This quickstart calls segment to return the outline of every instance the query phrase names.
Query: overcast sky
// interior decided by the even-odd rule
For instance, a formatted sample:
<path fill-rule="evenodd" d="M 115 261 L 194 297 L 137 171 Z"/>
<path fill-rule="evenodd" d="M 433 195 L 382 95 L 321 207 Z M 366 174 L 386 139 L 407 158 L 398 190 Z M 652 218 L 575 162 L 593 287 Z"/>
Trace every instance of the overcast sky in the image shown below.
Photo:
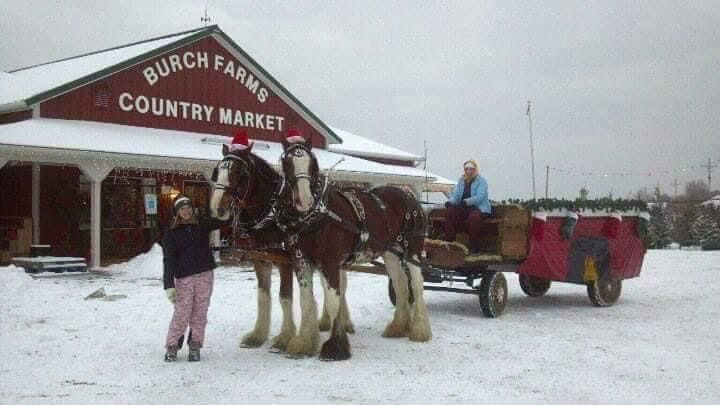
<path fill-rule="evenodd" d="M 537 196 L 545 195 L 546 165 L 571 173 L 550 169 L 550 197 L 576 197 L 580 188 L 586 184 L 592 197 L 607 196 L 624 197 L 644 186 L 673 195 L 673 180 L 687 181 L 707 178 L 707 158 L 720 165 L 720 1 L 576 1 L 421 2 L 417 1 L 260 2 L 222 1 L 0 1 L 0 70 L 11 69 L 198 27 L 206 3 L 212 20 L 248 53 L 326 123 L 422 156 L 424 140 L 429 146 L 429 170 L 456 180 L 463 160 L 474 157 L 490 186 L 491 199 L 532 197 L 531 163 L 527 100 L 532 100 Z M 720 189 L 720 168 L 714 170 L 713 189 Z M 599 173 L 647 173 L 603 176 Z"/>

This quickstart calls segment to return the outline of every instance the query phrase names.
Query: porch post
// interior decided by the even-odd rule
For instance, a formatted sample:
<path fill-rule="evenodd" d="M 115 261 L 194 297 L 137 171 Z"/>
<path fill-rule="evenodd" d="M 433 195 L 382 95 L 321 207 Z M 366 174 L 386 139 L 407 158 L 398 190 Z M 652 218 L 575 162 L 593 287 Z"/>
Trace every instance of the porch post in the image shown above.
<path fill-rule="evenodd" d="M 32 244 L 40 244 L 40 176 L 41 166 L 39 163 L 33 162 L 31 171 L 32 175 L 31 180 L 31 204 L 32 226 L 33 227 L 32 234 Z"/>
<path fill-rule="evenodd" d="M 101 259 L 101 184 L 103 180 L 109 173 L 113 169 L 114 165 L 108 161 L 98 161 L 96 162 L 86 162 L 80 163 L 80 167 L 83 172 L 91 181 L 91 251 L 90 268 L 93 269 L 100 267 Z"/>

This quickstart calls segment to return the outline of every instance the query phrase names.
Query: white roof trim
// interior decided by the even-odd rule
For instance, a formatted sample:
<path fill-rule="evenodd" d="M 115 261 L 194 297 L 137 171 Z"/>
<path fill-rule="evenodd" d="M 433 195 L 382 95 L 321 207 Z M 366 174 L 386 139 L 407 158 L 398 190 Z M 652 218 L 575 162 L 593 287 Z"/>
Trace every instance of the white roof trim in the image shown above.
<path fill-rule="evenodd" d="M 201 142 L 203 138 L 209 137 L 229 142 L 230 138 L 215 135 L 102 123 L 38 118 L 4 125 L 0 125 L 0 153 L 9 160 L 50 162 L 62 164 L 76 164 L 80 160 L 111 160 L 115 166 L 131 166 L 141 168 L 160 168 L 202 171 L 214 166 L 221 157 L 221 144 Z M 320 149 L 314 149 L 321 170 L 325 171 L 343 157 L 344 161 L 338 165 L 333 173 L 333 179 L 338 180 L 419 185 L 425 182 L 425 172 L 415 168 L 382 164 L 339 154 Z M 256 147 L 253 151 L 278 169 L 278 161 L 283 147 L 278 143 L 258 141 L 264 147 Z M 430 181 L 436 180 L 431 176 Z"/>

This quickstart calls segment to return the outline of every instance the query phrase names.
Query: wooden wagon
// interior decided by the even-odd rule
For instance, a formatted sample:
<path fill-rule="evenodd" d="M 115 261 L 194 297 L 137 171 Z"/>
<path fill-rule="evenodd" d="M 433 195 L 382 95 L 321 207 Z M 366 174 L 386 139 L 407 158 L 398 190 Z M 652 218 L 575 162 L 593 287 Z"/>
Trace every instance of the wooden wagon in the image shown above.
<path fill-rule="evenodd" d="M 518 272 L 521 289 L 530 297 L 540 297 L 548 291 L 552 281 L 575 283 L 586 286 L 589 299 L 595 306 L 610 306 L 620 297 L 623 279 L 639 276 L 645 251 L 641 228 L 646 219 L 637 209 L 621 213 L 588 210 L 577 212 L 560 209 L 548 212 L 535 212 L 517 205 L 498 205 L 493 208 L 492 216 L 484 221 L 481 238 L 476 244 L 480 246 L 480 253 L 471 253 L 468 249 L 468 235 L 460 232 L 454 242 L 439 240 L 445 218 L 445 209 L 436 209 L 429 213 L 430 229 L 425 244 L 423 271 L 426 290 L 438 290 L 474 294 L 478 295 L 483 314 L 488 317 L 498 317 L 503 311 L 507 300 L 508 290 L 504 272 Z M 390 287 L 390 299 L 394 300 L 394 292 Z"/>

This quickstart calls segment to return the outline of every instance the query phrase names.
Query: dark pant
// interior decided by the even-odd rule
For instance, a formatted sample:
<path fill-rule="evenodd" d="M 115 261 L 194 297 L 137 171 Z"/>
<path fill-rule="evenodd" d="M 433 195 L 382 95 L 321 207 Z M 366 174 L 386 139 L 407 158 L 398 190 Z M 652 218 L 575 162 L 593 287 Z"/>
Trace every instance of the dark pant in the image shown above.
<path fill-rule="evenodd" d="M 451 207 L 446 209 L 446 214 L 444 226 L 444 232 L 447 240 L 454 240 L 458 230 L 466 219 L 468 220 L 468 225 L 467 229 L 469 234 L 471 249 L 476 250 L 478 241 L 480 236 L 482 223 L 489 215 L 480 211 L 476 208 L 458 207 Z"/>

